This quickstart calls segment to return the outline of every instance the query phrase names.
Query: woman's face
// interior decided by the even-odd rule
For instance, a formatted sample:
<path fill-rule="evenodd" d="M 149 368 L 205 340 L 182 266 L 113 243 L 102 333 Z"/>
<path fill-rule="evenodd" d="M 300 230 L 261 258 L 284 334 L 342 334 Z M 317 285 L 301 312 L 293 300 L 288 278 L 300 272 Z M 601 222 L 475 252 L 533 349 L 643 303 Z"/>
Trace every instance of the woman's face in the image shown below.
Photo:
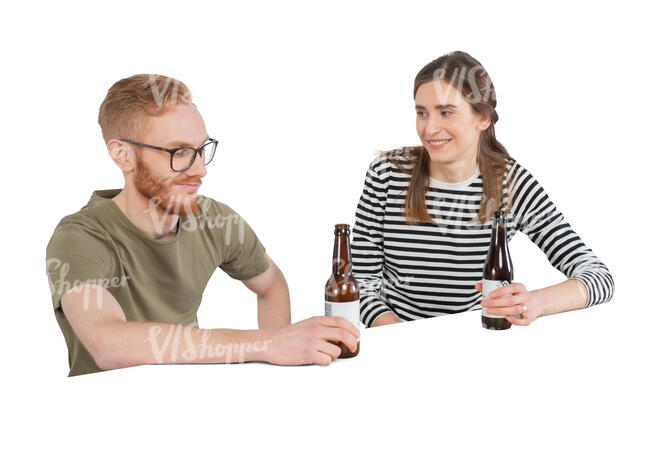
<path fill-rule="evenodd" d="M 416 120 L 417 132 L 424 147 L 428 152 L 433 163 L 448 164 L 460 161 L 475 162 L 480 133 L 488 127 L 490 123 L 489 117 L 483 117 L 473 110 L 472 106 L 454 86 L 442 80 L 436 80 L 422 84 L 418 87 L 415 98 Z"/>

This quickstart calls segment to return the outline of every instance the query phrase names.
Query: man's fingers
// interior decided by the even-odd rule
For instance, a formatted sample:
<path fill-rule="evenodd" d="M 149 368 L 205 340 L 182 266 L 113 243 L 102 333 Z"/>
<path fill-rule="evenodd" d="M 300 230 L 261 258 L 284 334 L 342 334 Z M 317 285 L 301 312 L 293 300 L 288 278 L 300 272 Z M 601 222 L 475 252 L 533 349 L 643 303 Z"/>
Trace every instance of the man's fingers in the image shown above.
<path fill-rule="evenodd" d="M 338 316 L 317 316 L 319 317 L 314 317 L 320 324 L 325 326 L 345 329 L 357 338 L 361 337 L 358 329 L 350 322 L 346 319 L 342 317 Z"/>
<path fill-rule="evenodd" d="M 334 344 L 328 341 L 323 340 L 316 346 L 319 351 L 329 355 L 333 361 L 338 358 L 341 353 L 341 348 Z"/>
<path fill-rule="evenodd" d="M 333 359 L 330 355 L 319 351 L 315 351 L 315 354 L 312 363 L 321 365 L 325 366 L 330 364 L 331 363 Z"/>
<path fill-rule="evenodd" d="M 350 351 L 355 351 L 358 343 L 357 337 L 353 336 L 350 332 L 344 329 L 335 327 L 323 327 L 323 329 L 320 333 L 322 338 L 328 340 L 337 341 L 341 341 L 347 346 Z"/>

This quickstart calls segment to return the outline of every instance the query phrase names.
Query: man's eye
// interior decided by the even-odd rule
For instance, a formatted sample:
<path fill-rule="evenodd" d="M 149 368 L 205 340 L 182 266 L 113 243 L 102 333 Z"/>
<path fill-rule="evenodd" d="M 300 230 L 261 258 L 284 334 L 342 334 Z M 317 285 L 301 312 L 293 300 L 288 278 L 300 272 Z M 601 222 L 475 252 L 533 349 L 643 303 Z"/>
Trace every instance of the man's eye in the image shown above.
<path fill-rule="evenodd" d="M 419 116 L 423 116 L 424 114 L 424 112 L 420 111 L 416 111 L 416 115 Z"/>
<path fill-rule="evenodd" d="M 449 111 L 443 111 L 441 112 L 442 116 L 448 116 L 444 114 L 450 114 L 453 112 Z"/>

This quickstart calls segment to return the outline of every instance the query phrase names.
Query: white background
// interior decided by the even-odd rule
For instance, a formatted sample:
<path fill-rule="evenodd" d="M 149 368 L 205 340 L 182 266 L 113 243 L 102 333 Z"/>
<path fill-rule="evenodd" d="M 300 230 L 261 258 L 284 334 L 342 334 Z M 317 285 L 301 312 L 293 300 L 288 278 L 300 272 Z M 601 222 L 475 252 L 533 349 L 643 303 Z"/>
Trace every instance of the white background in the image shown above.
<path fill-rule="evenodd" d="M 643 367 L 648 360 L 647 213 L 648 46 L 646 17 L 634 2 L 548 2 L 534 6 L 488 2 L 419 2 L 237 3 L 236 7 L 197 2 L 109 2 L 102 4 L 55 2 L 2 6 L 0 25 L 2 44 L 2 248 L 3 321 L 2 326 L 2 405 L 5 416 L 0 441 L 19 451 L 38 447 L 70 450 L 207 449 L 329 450 L 394 449 L 453 451 L 471 447 L 492 451 L 544 451 L 578 447 L 647 449 L 648 377 Z M 221 142 L 200 192 L 230 205 L 247 219 L 287 278 L 291 292 L 293 321 L 323 313 L 323 287 L 330 270 L 333 224 L 352 223 L 366 170 L 377 151 L 417 144 L 412 93 L 414 75 L 428 62 L 452 50 L 465 50 L 484 64 L 497 90 L 497 138 L 539 181 L 576 231 L 610 269 L 616 282 L 616 296 L 606 304 L 512 329 L 511 340 L 520 346 L 532 338 L 574 338 L 565 348 L 575 352 L 575 362 L 537 361 L 538 349 L 512 357 L 505 348 L 502 360 L 523 364 L 521 375 L 477 366 L 477 347 L 489 352 L 490 342 L 474 346 L 462 331 L 424 331 L 449 324 L 427 320 L 363 333 L 367 351 L 373 351 L 372 339 L 388 349 L 327 367 L 282 368 L 258 364 L 223 366 L 152 366 L 69 379 L 66 345 L 53 315 L 45 270 L 45 247 L 59 219 L 82 208 L 94 190 L 123 187 L 122 174 L 108 156 L 97 122 L 98 107 L 113 82 L 136 73 L 156 73 L 179 78 L 189 86 L 210 134 Z M 218 269 L 206 290 L 198 317 L 201 327 L 256 328 L 256 298 Z M 533 290 L 565 279 L 521 232 L 510 245 L 517 279 Z M 389 348 L 415 332 L 424 332 L 402 358 L 400 348 Z M 621 360 L 599 364 L 599 347 Z M 602 340 L 585 346 L 581 334 Z"/>

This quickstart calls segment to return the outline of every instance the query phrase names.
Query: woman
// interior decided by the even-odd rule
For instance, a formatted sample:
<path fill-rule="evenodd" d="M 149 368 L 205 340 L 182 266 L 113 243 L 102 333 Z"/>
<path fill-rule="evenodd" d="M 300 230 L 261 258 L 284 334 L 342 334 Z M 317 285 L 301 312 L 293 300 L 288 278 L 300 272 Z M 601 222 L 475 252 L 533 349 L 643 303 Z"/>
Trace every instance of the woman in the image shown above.
<path fill-rule="evenodd" d="M 426 65 L 415 77 L 414 91 L 417 130 L 422 146 L 403 148 L 383 153 L 370 164 L 357 210 L 353 233 L 352 252 L 355 276 L 359 282 L 361 297 L 361 321 L 370 327 L 466 311 L 486 307 L 488 314 L 505 316 L 513 325 L 528 325 L 539 316 L 590 306 L 611 300 L 615 284 L 608 269 L 574 232 L 534 177 L 508 154 L 504 146 L 496 140 L 494 125 L 498 119 L 494 89 L 487 73 L 480 63 L 465 52 L 458 51 L 443 56 Z M 490 239 L 493 213 L 497 208 L 507 212 L 508 241 L 518 230 L 525 233 L 546 255 L 553 266 L 565 274 L 566 282 L 529 292 L 524 284 L 515 282 L 490 294 L 490 298 L 481 303 L 481 277 Z"/>

